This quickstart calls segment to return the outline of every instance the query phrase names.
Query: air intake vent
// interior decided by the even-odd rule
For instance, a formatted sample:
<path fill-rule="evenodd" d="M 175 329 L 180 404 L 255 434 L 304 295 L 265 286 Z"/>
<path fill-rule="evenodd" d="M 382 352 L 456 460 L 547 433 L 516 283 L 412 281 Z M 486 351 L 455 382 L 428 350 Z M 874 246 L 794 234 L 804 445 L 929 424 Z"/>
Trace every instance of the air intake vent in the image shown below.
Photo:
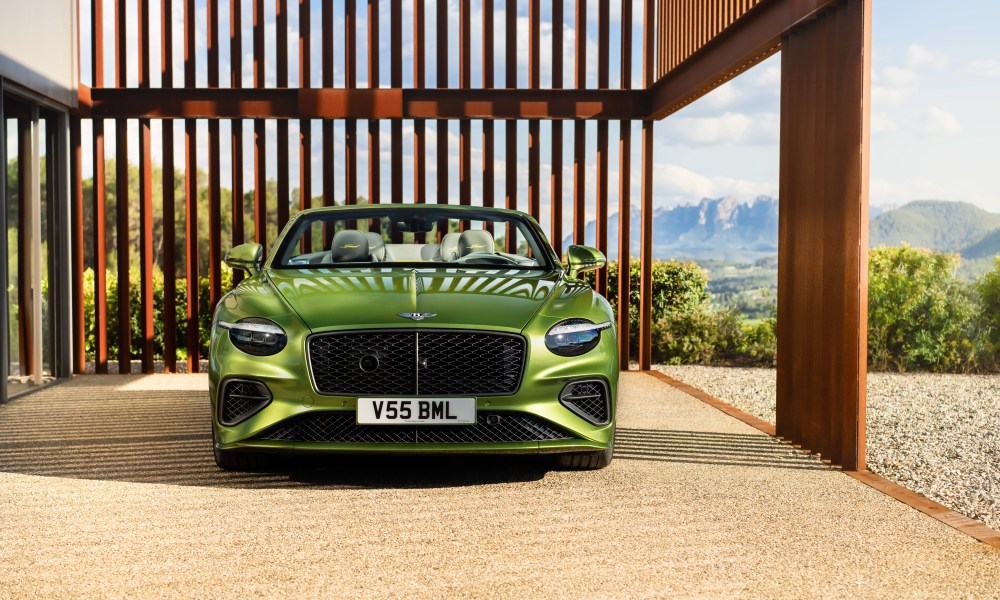
<path fill-rule="evenodd" d="M 588 380 L 573 382 L 565 387 L 560 395 L 560 400 L 562 404 L 581 417 L 592 423 L 601 425 L 609 423 L 610 410 L 609 395 L 606 383 L 601 380 Z"/>
<path fill-rule="evenodd" d="M 526 414 L 511 412 L 479 412 L 476 425 L 445 425 L 414 426 L 402 425 L 357 425 L 355 411 L 346 412 L 310 412 L 291 418 L 260 435 L 257 439 L 296 442 L 371 444 L 454 444 L 477 443 L 532 442 L 551 440 L 570 439 L 568 435 L 542 420 Z"/>
<path fill-rule="evenodd" d="M 263 383 L 251 380 L 231 379 L 225 382 L 223 392 L 221 396 L 220 421 L 223 425 L 234 425 L 245 420 L 262 409 L 270 403 L 271 395 L 268 389 Z"/>

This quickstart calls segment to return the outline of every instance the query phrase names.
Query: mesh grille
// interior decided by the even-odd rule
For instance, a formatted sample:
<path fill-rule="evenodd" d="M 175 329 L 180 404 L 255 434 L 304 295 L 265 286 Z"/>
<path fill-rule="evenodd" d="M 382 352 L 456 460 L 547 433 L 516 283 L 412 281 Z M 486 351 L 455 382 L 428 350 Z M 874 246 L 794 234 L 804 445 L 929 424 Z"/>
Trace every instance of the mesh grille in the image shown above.
<path fill-rule="evenodd" d="M 228 425 L 235 424 L 244 420 L 257 412 L 269 403 L 271 399 L 268 389 L 260 382 L 241 380 L 230 380 L 226 382 L 222 397 L 222 405 L 220 415 L 221 424 Z"/>
<path fill-rule="evenodd" d="M 314 412 L 295 417 L 262 434 L 257 439 L 296 442 L 398 444 L 430 443 L 435 444 L 522 442 L 568 439 L 567 435 L 541 420 L 529 415 L 514 413 L 479 413 L 476 425 L 418 426 L 374 425 L 358 425 L 354 412 Z"/>
<path fill-rule="evenodd" d="M 609 406 L 607 389 L 603 382 L 593 380 L 571 383 L 565 387 L 560 397 L 561 402 L 569 408 L 584 418 L 596 424 L 603 424 L 609 422 Z"/>
<path fill-rule="evenodd" d="M 525 344 L 523 338 L 508 334 L 458 331 L 371 331 L 320 335 L 309 339 L 309 350 L 312 372 L 318 392 L 331 395 L 510 395 L 518 389 L 524 364 Z"/>

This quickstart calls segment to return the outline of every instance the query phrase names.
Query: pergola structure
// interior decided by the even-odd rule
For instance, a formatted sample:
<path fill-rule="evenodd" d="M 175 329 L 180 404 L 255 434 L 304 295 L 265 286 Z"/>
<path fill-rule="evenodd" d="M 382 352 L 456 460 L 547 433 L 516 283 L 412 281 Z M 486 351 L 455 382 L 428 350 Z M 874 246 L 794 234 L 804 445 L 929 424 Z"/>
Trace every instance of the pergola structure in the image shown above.
<path fill-rule="evenodd" d="M 518 208 L 518 180 L 527 181 L 527 211 L 540 218 L 542 193 L 549 195 L 550 239 L 561 253 L 563 215 L 572 215 L 574 243 L 583 243 L 586 199 L 596 199 L 597 247 L 608 251 L 609 188 L 617 186 L 620 273 L 636 258 L 641 262 L 639 365 L 650 369 L 654 123 L 781 50 L 781 99 L 777 433 L 847 469 L 864 470 L 867 293 L 868 169 L 871 0 L 641 0 L 642 15 L 633 15 L 633 0 L 620 0 L 620 44 L 612 50 L 610 0 L 551 0 L 552 21 L 559 23 L 574 15 L 573 54 L 565 57 L 563 27 L 552 27 L 550 49 L 541 48 L 541 0 L 527 0 L 528 45 L 517 45 L 518 0 L 459 0 L 457 53 L 448 46 L 448 0 L 411 0 L 413 31 L 402 31 L 404 0 L 388 0 L 386 13 L 376 0 L 269 0 L 277 20 L 273 40 L 267 37 L 264 0 L 209 0 L 200 24 L 197 0 L 90 0 L 91 31 L 80 31 L 80 43 L 90 45 L 91 64 L 79 65 L 94 85 L 80 85 L 76 100 L 61 101 L 68 112 L 68 244 L 53 246 L 71 275 L 61 291 L 68 303 L 64 344 L 73 350 L 53 359 L 59 376 L 86 370 L 85 323 L 91 320 L 96 338 L 92 356 L 98 372 L 107 372 L 109 344 L 104 252 L 95 251 L 93 264 L 84 264 L 84 246 L 106 247 L 105 220 L 113 216 L 116 226 L 119 371 L 131 369 L 129 287 L 139 286 L 142 372 L 153 371 L 153 144 L 163 151 L 163 215 L 184 206 L 184 222 L 163 218 L 163 264 L 185 263 L 187 345 L 192 370 L 198 366 L 199 224 L 208 232 L 209 306 L 220 298 L 223 249 L 252 239 L 267 245 L 267 211 L 276 212 L 279 228 L 288 220 L 293 185 L 298 185 L 301 209 L 318 193 L 324 205 L 334 204 L 334 163 L 343 164 L 347 204 L 364 194 L 373 202 L 428 202 L 472 204 L 472 178 L 482 177 L 482 205 Z M 166 268 L 162 311 L 166 370 L 177 370 L 176 275 Z M 494 153 L 497 121 L 527 121 L 528 147 L 520 149 L 516 127 L 505 127 L 503 197 L 495 197 Z M 221 149 L 228 149 L 232 165 L 232 239 L 221 239 Z M 106 215 L 105 125 L 114 120 L 117 165 L 114 215 Z M 641 182 L 641 254 L 630 257 L 629 232 L 633 168 Z M 619 331 L 623 369 L 629 365 L 629 277 L 619 277 Z M 597 5 L 597 87 L 587 86 L 587 4 Z M 608 181 L 609 123 L 619 122 L 619 182 Z M 243 80 L 242 22 L 252 18 L 252 81 Z M 632 88 L 633 25 L 641 23 L 642 87 Z M 153 136 L 151 121 L 162 120 L 164 131 L 183 128 L 184 165 L 174 165 L 174 135 Z M 198 119 L 207 120 L 207 182 L 198 182 Z M 139 149 L 139 197 L 128 197 L 128 146 Z M 83 312 L 84 267 L 95 268 L 94 314 Z M 428 122 L 436 131 L 436 186 L 427 180 Z M 289 56 L 289 2 L 298 3 L 298 56 Z M 382 65 L 379 39 L 389 38 L 389 87 L 378 86 Z M 550 121 L 550 173 L 542 173 L 542 121 Z M 139 280 L 130 279 L 130 235 L 140 239 Z M 244 231 L 242 197 L 253 186 L 253 231 Z M 83 194 L 83 152 L 93 155 L 93 193 Z M 268 206 L 266 163 L 276 159 L 277 196 Z M 266 44 L 274 45 L 275 87 L 265 86 Z M 183 48 L 174 48 L 174 3 L 183 11 Z M 358 11 L 367 11 L 367 53 L 358 51 Z M 412 121 L 413 162 L 404 166 L 404 121 Z M 105 48 L 104 11 L 114 10 L 114 48 Z M 481 85 L 472 87 L 473 43 L 481 46 Z M 290 173 L 289 135 L 298 135 L 299 173 Z M 159 64 L 151 64 L 151 21 L 159 22 Z M 424 5 L 436 2 L 435 39 L 429 39 Z M 551 86 L 542 87 L 542 51 L 551 52 Z M 243 122 L 252 121 L 253 157 L 244 156 Z M 412 77 L 404 85 L 403 46 L 412 46 Z M 276 120 L 277 151 L 267 149 L 266 121 Z M 585 170 L 589 157 L 596 159 L 595 189 L 587 189 Z M 173 251 L 178 227 L 185 227 L 187 244 L 182 257 Z M 179 169 L 187 175 L 182 197 L 175 197 L 172 180 Z M 473 136 L 482 136 L 482 165 L 472 165 Z M 633 125 L 641 126 L 641 156 L 631 156 Z M 458 148 L 449 148 L 448 121 L 458 121 Z M 199 188 L 208 190 L 208 215 L 198 215 Z M 528 65 L 527 87 L 518 87 L 518 58 Z M 588 148 L 586 121 L 596 121 L 596 148 Z M 342 153 L 335 153 L 335 121 L 343 121 Z M 321 156 L 313 156 L 313 122 L 319 122 Z M 481 39 L 472 39 L 472 11 L 482 18 Z M 495 39 L 497 12 L 504 15 L 504 44 Z M 562 190 L 563 168 L 572 168 L 573 190 Z M 173 79 L 175 57 L 183 56 L 183 80 Z M 105 51 L 114 52 L 114 73 L 104 73 Z M 518 173 L 518 152 L 527 152 L 528 173 Z M 93 137 L 83 144 L 81 123 L 90 119 Z M 126 121 L 138 120 L 138 139 L 129 139 Z M 619 62 L 620 82 L 610 82 L 612 57 Z M 309 17 L 318 2 L 322 19 L 317 31 Z M 207 85 L 197 85 L 199 63 L 207 66 Z M 459 86 L 450 88 L 448 74 L 456 61 Z M 598 291 L 607 291 L 607 275 L 602 271 L 595 280 Z M 244 161 L 253 165 L 253 182 L 243 181 Z M 381 146 L 381 130 L 389 129 L 388 159 Z M 413 197 L 404 199 L 404 176 L 413 181 Z M 229 32 L 220 31 L 220 11 L 228 11 Z M 575 81 L 564 81 L 563 69 L 572 60 Z M 313 165 L 321 172 L 321 190 L 313 190 Z M 358 156 L 359 136 L 367 136 L 367 156 Z M 565 128 L 572 128 L 573 148 L 564 150 Z M 138 86 L 127 86 L 129 69 L 138 70 Z M 289 70 L 298 68 L 298 87 L 289 87 Z M 129 214 L 139 212 L 139 230 L 130 230 Z M 151 69 L 160 70 L 160 87 L 151 87 Z M 389 171 L 390 189 L 380 189 L 383 168 Z M 430 60 L 437 66 L 435 82 L 425 76 Z M 127 14 L 134 11 L 139 31 L 130 31 Z M 359 163 L 367 163 L 367 181 L 358 181 Z M 228 64 L 219 57 L 223 43 L 231 48 Z M 458 178 L 459 196 L 449 195 L 449 182 Z M 228 70 L 230 87 L 220 87 L 220 72 Z M 458 154 L 458 171 L 448 170 L 453 152 Z M 321 65 L 319 81 L 309 76 L 315 63 Z M 219 122 L 233 122 L 224 140 Z M 91 214 L 94 227 L 84 230 L 84 214 Z M 502 48 L 504 73 L 494 72 Z M 335 69 L 343 71 L 343 84 L 335 87 Z M 363 69 L 369 85 L 356 85 Z"/>

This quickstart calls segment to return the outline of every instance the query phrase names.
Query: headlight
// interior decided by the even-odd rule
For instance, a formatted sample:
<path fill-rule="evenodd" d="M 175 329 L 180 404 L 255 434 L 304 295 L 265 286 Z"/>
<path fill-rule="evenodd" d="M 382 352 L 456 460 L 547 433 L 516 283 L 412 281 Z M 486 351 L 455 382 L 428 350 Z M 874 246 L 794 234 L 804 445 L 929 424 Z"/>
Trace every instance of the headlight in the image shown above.
<path fill-rule="evenodd" d="M 588 352 L 597 346 L 600 340 L 601 331 L 612 326 L 611 322 L 597 324 L 585 319 L 570 319 L 561 322 L 552 327 L 546 334 L 545 342 L 548 349 L 554 353 L 563 356 L 579 356 Z"/>
<path fill-rule="evenodd" d="M 250 317 L 242 319 L 235 323 L 223 321 L 218 322 L 218 327 L 228 331 L 230 340 L 234 346 L 246 353 L 258 356 L 266 356 L 276 354 L 284 348 L 287 342 L 287 334 L 282 328 L 270 320 Z"/>

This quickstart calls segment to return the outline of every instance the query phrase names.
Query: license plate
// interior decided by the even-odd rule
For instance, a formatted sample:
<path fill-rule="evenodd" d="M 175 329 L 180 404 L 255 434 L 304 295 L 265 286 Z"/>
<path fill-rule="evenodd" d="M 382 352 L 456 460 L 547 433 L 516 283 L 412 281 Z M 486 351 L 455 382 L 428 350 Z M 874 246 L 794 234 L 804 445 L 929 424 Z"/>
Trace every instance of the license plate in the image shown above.
<path fill-rule="evenodd" d="M 476 424 L 476 398 L 358 398 L 357 423 L 363 424 Z"/>

